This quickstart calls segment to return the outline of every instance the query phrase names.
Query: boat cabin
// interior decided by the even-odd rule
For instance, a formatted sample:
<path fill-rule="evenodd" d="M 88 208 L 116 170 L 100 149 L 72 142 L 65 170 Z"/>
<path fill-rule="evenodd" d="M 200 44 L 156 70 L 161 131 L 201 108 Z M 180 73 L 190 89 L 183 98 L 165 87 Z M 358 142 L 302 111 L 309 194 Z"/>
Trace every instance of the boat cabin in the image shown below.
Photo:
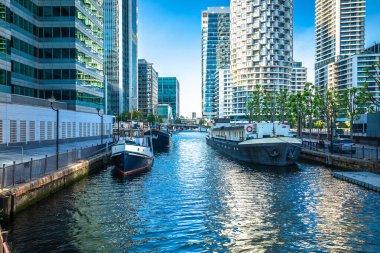
<path fill-rule="evenodd" d="M 263 122 L 261 123 L 242 124 L 236 125 L 222 125 L 213 127 L 209 132 L 209 136 L 212 138 L 216 138 L 221 139 L 235 141 L 243 141 L 251 139 L 256 139 L 276 137 L 289 137 L 290 126 L 285 124 L 279 123 L 280 122 L 270 123 Z"/>

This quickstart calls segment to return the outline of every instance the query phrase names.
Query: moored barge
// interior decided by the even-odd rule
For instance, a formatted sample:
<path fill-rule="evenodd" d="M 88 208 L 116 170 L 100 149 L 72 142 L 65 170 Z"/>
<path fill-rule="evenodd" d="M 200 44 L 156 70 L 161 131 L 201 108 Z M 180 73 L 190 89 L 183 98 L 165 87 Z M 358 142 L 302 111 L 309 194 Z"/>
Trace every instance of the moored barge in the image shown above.
<path fill-rule="evenodd" d="M 255 164 L 277 166 L 284 166 L 293 165 L 297 161 L 301 151 L 302 143 L 300 139 L 290 137 L 290 128 L 288 125 L 279 123 L 265 123 L 237 124 L 235 125 L 227 123 L 229 124 L 218 124 L 214 127 L 210 129 L 206 138 L 207 144 L 214 148 L 221 153 L 234 159 L 241 161 Z"/>

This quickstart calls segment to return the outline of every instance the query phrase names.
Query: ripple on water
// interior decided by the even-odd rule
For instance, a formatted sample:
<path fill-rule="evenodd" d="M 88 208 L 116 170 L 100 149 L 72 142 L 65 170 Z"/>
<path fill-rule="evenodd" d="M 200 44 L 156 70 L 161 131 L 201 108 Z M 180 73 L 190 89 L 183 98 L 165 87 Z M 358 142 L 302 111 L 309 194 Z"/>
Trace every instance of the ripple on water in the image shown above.
<path fill-rule="evenodd" d="M 111 169 L 106 169 L 65 189 L 21 213 L 10 227 L 10 239 L 16 252 L 228 252 L 252 252 L 269 250 L 273 252 L 306 251 L 355 251 L 378 252 L 380 248 L 380 195 L 351 184 L 333 178 L 329 169 L 317 165 L 300 163 L 298 166 L 290 168 L 272 168 L 240 164 L 220 155 L 205 144 L 203 133 L 182 133 L 174 136 L 172 146 L 169 150 L 157 152 L 154 166 L 149 172 L 132 178 L 124 179 L 114 174 Z"/>

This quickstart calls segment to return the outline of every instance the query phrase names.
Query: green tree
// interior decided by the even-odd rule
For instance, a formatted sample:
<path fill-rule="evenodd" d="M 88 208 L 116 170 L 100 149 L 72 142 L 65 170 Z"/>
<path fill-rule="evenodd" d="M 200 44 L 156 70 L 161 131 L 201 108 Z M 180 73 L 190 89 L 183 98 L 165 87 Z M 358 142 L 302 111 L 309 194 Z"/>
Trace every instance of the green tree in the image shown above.
<path fill-rule="evenodd" d="M 302 93 L 302 97 L 304 106 L 303 105 L 306 124 L 306 125 L 309 129 L 309 137 L 311 137 L 311 129 L 314 125 L 315 120 L 320 117 L 322 104 L 322 100 L 319 95 L 318 91 L 315 87 L 315 86 L 310 83 L 306 83 L 306 84 Z"/>
<path fill-rule="evenodd" d="M 325 122 L 321 121 L 323 120 L 319 120 L 315 122 L 314 126 L 318 129 L 318 133 L 320 133 L 321 129 L 323 129 L 324 125 L 325 127 Z"/>
<path fill-rule="evenodd" d="M 291 95 L 289 98 L 286 111 L 288 120 L 295 124 L 297 127 L 297 137 L 302 138 L 303 127 L 305 115 L 306 108 L 303 92 L 298 92 L 296 93 Z"/>
<path fill-rule="evenodd" d="M 147 121 L 152 124 L 154 124 L 155 123 L 157 118 L 156 117 L 154 114 L 149 114 L 147 118 Z"/>
<path fill-rule="evenodd" d="M 363 95 L 366 93 L 355 87 L 351 87 L 353 88 L 346 89 L 340 97 L 339 100 L 340 107 L 340 111 L 339 112 L 350 119 L 350 137 L 352 140 L 353 136 L 353 124 L 354 120 L 358 120 L 359 119 L 361 114 L 363 114 L 367 111 L 366 108 L 365 104 L 368 98 Z"/>
<path fill-rule="evenodd" d="M 269 91 L 264 89 L 263 92 L 263 98 L 262 115 L 265 120 L 270 120 L 274 121 L 276 112 L 275 111 L 276 108 L 275 103 L 275 92 L 273 91 Z"/>
<path fill-rule="evenodd" d="M 141 121 L 143 117 L 143 115 L 141 111 L 133 109 L 132 114 L 132 118 L 136 120 Z"/>
<path fill-rule="evenodd" d="M 370 82 L 375 84 L 375 89 L 377 89 L 377 91 L 380 91 L 380 62 L 374 62 L 371 67 L 366 69 L 366 73 L 367 77 L 366 83 L 364 87 L 365 93 L 365 99 L 377 108 L 380 108 L 380 98 L 375 96 L 376 93 L 375 93 L 370 90 Z M 372 91 L 374 87 L 371 87 Z"/>
<path fill-rule="evenodd" d="M 264 95 L 264 91 L 262 87 L 263 86 L 258 85 L 254 87 L 254 91 L 251 92 L 249 97 L 248 97 L 246 102 L 247 108 L 247 115 L 246 115 L 250 123 L 254 120 L 259 121 L 259 122 L 263 120 L 263 106 L 264 100 L 263 102 Z"/>
<path fill-rule="evenodd" d="M 119 116 L 119 121 L 121 121 L 125 122 L 130 121 L 130 113 L 127 111 L 123 111 Z"/>
<path fill-rule="evenodd" d="M 281 123 L 285 123 L 284 122 L 286 118 L 286 112 L 287 102 L 289 98 L 289 93 L 288 89 L 281 89 L 280 91 L 276 93 L 276 104 L 278 116 Z"/>
<path fill-rule="evenodd" d="M 335 123 L 337 116 L 339 105 L 339 97 L 336 89 L 332 88 L 328 89 L 330 90 L 327 90 L 323 97 L 321 97 L 321 113 L 322 111 L 325 117 L 326 127 L 327 125 L 329 139 L 332 140 L 333 134 L 333 130 L 335 127 Z"/>

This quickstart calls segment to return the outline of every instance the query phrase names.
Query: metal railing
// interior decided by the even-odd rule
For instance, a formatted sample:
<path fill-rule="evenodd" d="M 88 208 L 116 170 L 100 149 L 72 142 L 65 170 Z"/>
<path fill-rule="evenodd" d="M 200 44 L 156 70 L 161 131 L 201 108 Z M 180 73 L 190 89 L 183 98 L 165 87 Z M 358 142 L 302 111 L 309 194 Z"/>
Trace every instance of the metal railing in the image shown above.
<path fill-rule="evenodd" d="M 44 158 L 35 160 L 31 158 L 29 161 L 17 164 L 14 160 L 13 165 L 7 166 L 3 163 L 0 175 L 0 180 L 1 188 L 10 187 L 20 184 L 24 183 L 29 182 L 35 179 L 40 178 L 52 172 L 61 170 L 80 161 L 108 151 L 109 147 L 108 143 L 94 146 L 83 148 L 75 149 L 59 154 L 58 169 L 56 161 L 57 157 L 56 155 L 48 156 L 46 155 Z"/>
<path fill-rule="evenodd" d="M 330 144 L 323 143 L 315 141 L 305 141 L 304 139 L 303 143 L 303 147 L 304 149 L 316 151 L 331 154 L 337 155 L 350 158 L 354 158 L 363 160 L 374 161 L 380 162 L 380 148 L 378 147 L 373 147 L 361 145 L 352 145 L 350 150 L 342 150 L 339 148 L 331 148 Z"/>

